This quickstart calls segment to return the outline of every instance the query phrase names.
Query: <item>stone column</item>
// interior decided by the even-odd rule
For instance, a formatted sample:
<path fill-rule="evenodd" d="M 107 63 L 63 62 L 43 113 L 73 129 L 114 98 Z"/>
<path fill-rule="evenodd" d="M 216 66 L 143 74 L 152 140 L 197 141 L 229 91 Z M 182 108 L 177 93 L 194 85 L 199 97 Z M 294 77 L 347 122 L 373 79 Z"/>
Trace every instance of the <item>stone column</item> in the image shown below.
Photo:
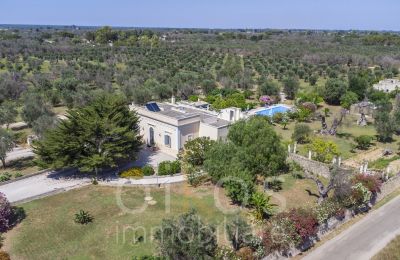
<path fill-rule="evenodd" d="M 308 155 L 308 159 L 311 160 L 312 158 L 312 153 L 309 149 Z"/>

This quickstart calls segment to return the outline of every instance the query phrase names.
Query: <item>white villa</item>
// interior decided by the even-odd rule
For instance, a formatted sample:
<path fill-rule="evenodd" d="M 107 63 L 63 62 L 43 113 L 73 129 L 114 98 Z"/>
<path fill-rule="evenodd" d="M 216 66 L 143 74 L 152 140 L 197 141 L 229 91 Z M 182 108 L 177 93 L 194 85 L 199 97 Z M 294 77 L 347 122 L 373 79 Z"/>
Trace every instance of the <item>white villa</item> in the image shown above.
<path fill-rule="evenodd" d="M 213 140 L 221 140 L 225 139 L 228 133 L 228 129 L 230 124 L 244 117 L 240 108 L 230 108 L 224 109 L 219 113 L 208 110 L 208 107 L 203 104 L 198 103 L 192 104 L 185 102 L 176 103 L 173 97 L 170 103 L 164 103 L 152 102 L 148 103 L 144 106 L 140 106 L 133 104 L 130 107 L 131 110 L 135 110 L 140 117 L 140 132 L 148 146 L 156 146 L 162 151 L 175 156 L 184 145 L 188 141 L 198 137 L 208 137 Z"/>
<path fill-rule="evenodd" d="M 379 81 L 379 83 L 373 85 L 373 87 L 374 89 L 386 92 L 390 92 L 396 90 L 396 88 L 400 88 L 400 80 L 396 79 L 387 79 Z"/>

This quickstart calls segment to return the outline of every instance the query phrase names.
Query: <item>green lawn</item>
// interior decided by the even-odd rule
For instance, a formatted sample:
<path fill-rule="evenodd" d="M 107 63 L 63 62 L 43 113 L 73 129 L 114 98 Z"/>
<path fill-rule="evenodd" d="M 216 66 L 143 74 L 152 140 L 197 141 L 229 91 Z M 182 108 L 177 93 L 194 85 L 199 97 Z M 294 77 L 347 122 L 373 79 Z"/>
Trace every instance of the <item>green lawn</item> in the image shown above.
<path fill-rule="evenodd" d="M 400 260 L 400 236 L 398 236 L 393 240 L 381 251 L 376 255 L 373 258 L 373 260 Z"/>
<path fill-rule="evenodd" d="M 151 189 L 151 195 L 158 204 L 149 207 L 143 212 L 134 214 L 126 213 L 117 205 L 118 189 L 113 187 L 91 186 L 45 198 L 21 205 L 25 209 L 27 216 L 21 224 L 6 234 L 4 250 L 8 251 L 13 259 L 130 259 L 134 256 L 140 256 L 156 252 L 155 244 L 151 240 L 151 232 L 160 225 L 162 219 L 166 217 L 175 216 L 188 211 L 192 207 L 197 209 L 203 220 L 221 227 L 225 216 L 214 204 L 213 187 L 207 187 L 194 189 L 184 185 L 172 187 L 170 213 L 166 212 L 165 205 L 165 190 L 157 188 Z M 126 207 L 134 209 L 144 204 L 144 193 L 142 188 L 124 188 L 121 193 L 121 198 Z M 94 222 L 87 225 L 80 225 L 73 222 L 74 214 L 81 209 L 89 211 L 94 217 Z M 138 230 L 136 235 L 144 235 L 145 242 L 133 245 L 134 229 Z M 219 238 L 223 237 L 223 229 L 219 228 Z"/>

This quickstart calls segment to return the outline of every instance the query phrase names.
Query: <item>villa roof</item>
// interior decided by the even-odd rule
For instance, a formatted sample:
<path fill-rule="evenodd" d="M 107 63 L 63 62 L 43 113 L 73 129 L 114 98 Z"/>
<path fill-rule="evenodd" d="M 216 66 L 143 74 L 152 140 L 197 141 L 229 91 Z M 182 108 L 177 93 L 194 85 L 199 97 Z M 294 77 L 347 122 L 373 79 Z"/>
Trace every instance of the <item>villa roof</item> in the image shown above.
<path fill-rule="evenodd" d="M 187 105 L 183 105 L 166 103 L 156 103 L 161 110 L 156 112 L 150 110 L 150 112 L 169 117 L 178 120 L 182 120 L 195 117 L 200 117 L 200 121 L 204 123 L 218 128 L 228 126 L 231 122 L 218 118 L 218 114 L 215 112 L 193 107 L 193 108 Z M 147 110 L 145 106 L 140 108 Z"/>

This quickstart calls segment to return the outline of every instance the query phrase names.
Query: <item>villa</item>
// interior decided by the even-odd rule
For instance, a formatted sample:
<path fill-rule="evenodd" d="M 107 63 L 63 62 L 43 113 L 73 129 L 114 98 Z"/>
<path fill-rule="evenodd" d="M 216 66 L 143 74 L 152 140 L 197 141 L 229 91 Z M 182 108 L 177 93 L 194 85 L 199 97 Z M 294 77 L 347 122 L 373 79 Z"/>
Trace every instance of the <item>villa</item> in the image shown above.
<path fill-rule="evenodd" d="M 175 98 L 172 98 L 170 103 L 151 102 L 143 106 L 132 104 L 129 109 L 136 111 L 140 117 L 140 132 L 147 145 L 156 147 L 164 152 L 175 156 L 184 146 L 186 142 L 198 137 L 208 137 L 212 140 L 223 140 L 227 137 L 229 125 L 244 117 L 240 108 L 227 108 L 217 112 L 208 110 L 208 105 L 197 103 L 193 104 L 186 102 L 175 103 Z"/>

